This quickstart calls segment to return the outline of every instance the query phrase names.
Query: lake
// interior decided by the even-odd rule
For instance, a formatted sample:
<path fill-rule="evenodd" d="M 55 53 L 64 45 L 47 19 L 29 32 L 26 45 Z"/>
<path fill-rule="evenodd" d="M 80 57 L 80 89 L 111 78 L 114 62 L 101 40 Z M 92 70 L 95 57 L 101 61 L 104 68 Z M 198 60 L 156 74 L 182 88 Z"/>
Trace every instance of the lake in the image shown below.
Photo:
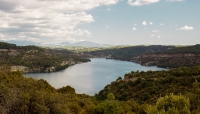
<path fill-rule="evenodd" d="M 93 95 L 103 89 L 106 85 L 111 83 L 111 82 L 116 80 L 119 77 L 124 77 L 124 74 L 128 73 L 132 71 L 137 71 L 137 70 L 141 71 L 145 71 L 152 70 L 152 71 L 159 70 L 166 70 L 166 69 L 155 67 L 157 66 L 142 66 L 139 64 L 131 62 L 125 61 L 116 60 L 101 58 L 93 58 L 90 62 L 79 64 L 74 65 L 67 68 L 61 71 L 50 73 L 33 73 L 25 74 L 26 77 L 31 77 L 37 79 L 43 79 L 48 81 L 53 87 L 58 88 L 69 85 L 74 88 L 75 88 L 77 94 L 78 93 L 83 93 L 91 95 Z"/>

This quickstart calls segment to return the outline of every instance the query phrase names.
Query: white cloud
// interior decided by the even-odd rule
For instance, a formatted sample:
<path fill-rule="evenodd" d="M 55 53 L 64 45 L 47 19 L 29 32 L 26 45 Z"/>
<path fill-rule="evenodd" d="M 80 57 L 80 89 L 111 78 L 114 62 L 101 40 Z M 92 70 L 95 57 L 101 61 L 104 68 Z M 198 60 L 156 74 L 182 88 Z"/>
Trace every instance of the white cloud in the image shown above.
<path fill-rule="evenodd" d="M 182 2 L 184 0 L 165 0 L 168 2 Z"/>
<path fill-rule="evenodd" d="M 107 24 L 106 28 L 108 29 L 109 27 Z"/>
<path fill-rule="evenodd" d="M 109 8 L 107 8 L 107 11 L 111 11 L 111 9 Z"/>
<path fill-rule="evenodd" d="M 134 27 L 133 26 L 132 31 L 136 31 L 136 28 Z"/>
<path fill-rule="evenodd" d="M 5 39 L 16 38 L 17 40 L 21 39 L 38 41 L 45 42 L 56 42 L 58 38 L 63 40 L 63 41 L 69 37 L 78 36 L 91 36 L 91 34 L 88 30 L 76 28 L 81 24 L 90 23 L 95 21 L 92 15 L 86 13 L 86 11 L 100 6 L 107 5 L 105 6 L 116 4 L 119 0 L 24 0 L 0 0 L 0 29 L 2 34 L 6 34 Z M 6 5 L 5 7 L 1 7 L 2 5 Z"/>
<path fill-rule="evenodd" d="M 78 41 L 86 41 L 82 39 L 81 39 Z"/>
<path fill-rule="evenodd" d="M 142 25 L 146 26 L 147 24 L 145 20 L 144 22 L 143 20 Z"/>
<path fill-rule="evenodd" d="M 151 37 L 154 37 L 156 35 L 151 35 Z"/>
<path fill-rule="evenodd" d="M 161 22 L 160 26 L 164 26 L 163 22 L 162 24 Z"/>
<path fill-rule="evenodd" d="M 192 27 L 190 27 L 186 25 L 186 26 L 179 28 L 175 29 L 178 30 L 194 30 L 194 28 Z"/>
<path fill-rule="evenodd" d="M 0 37 L 4 37 L 6 36 L 1 33 L 0 34 Z"/>
<path fill-rule="evenodd" d="M 161 36 L 156 36 L 159 38 L 161 38 Z"/>
<path fill-rule="evenodd" d="M 153 25 L 152 21 L 151 23 L 150 21 L 150 25 Z"/>
<path fill-rule="evenodd" d="M 136 22 L 134 25 L 135 26 L 137 26 Z"/>
<path fill-rule="evenodd" d="M 84 30 L 85 34 L 89 37 L 91 37 L 91 33 L 87 30 Z"/>
<path fill-rule="evenodd" d="M 159 0 L 128 0 L 128 4 L 134 6 L 140 6 L 154 3 L 159 2 Z"/>
<path fill-rule="evenodd" d="M 161 30 L 154 30 L 151 32 L 159 32 Z"/>

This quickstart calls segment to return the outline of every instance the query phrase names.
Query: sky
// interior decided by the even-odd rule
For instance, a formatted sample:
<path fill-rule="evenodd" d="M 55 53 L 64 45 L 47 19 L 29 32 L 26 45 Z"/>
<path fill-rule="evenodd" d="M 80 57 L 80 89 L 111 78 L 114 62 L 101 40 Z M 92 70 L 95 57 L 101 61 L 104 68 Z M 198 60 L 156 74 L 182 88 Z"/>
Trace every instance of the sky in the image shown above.
<path fill-rule="evenodd" d="M 0 0 L 0 40 L 8 41 L 9 40 L 16 40 L 20 41 L 22 40 L 45 43 L 55 43 L 68 42 L 89 41 L 103 44 L 124 45 L 194 45 L 200 43 L 200 0 Z"/>

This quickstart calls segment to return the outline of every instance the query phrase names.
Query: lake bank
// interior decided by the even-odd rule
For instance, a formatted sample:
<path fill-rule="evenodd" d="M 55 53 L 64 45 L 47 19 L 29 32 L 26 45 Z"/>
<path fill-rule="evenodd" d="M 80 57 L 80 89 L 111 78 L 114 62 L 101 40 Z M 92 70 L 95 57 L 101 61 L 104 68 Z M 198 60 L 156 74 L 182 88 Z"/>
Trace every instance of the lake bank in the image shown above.
<path fill-rule="evenodd" d="M 123 78 L 125 74 L 130 72 L 139 70 L 140 71 L 144 71 L 153 70 L 151 71 L 160 70 L 166 70 L 166 69 L 155 67 L 157 66 L 152 66 L 150 67 L 146 66 L 142 66 L 139 64 L 131 62 L 125 61 L 116 60 L 101 58 L 92 58 L 90 62 L 79 64 L 74 65 L 67 68 L 58 72 L 48 73 L 33 73 L 25 74 L 26 77 L 31 77 L 37 79 L 43 79 L 47 80 L 50 84 L 56 88 L 58 88 L 69 85 L 75 88 L 76 92 L 79 93 L 85 93 L 91 95 L 93 95 L 105 87 L 105 86 L 113 81 L 115 81 L 118 77 L 122 77 Z"/>

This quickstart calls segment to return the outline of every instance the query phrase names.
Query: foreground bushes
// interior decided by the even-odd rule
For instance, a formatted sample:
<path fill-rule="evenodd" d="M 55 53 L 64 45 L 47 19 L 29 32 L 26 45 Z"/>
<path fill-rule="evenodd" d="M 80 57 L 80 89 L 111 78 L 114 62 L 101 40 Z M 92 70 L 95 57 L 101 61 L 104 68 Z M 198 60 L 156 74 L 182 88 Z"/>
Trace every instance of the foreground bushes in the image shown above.
<path fill-rule="evenodd" d="M 115 95 L 112 93 L 108 93 L 105 100 L 99 101 L 95 98 L 84 94 L 76 94 L 74 88 L 68 86 L 58 89 L 57 90 L 50 85 L 44 79 L 37 80 L 30 78 L 25 78 L 22 73 L 17 71 L 13 72 L 9 70 L 9 67 L 5 67 L 0 70 L 0 114 L 188 114 L 192 113 L 193 114 L 200 113 L 199 104 L 195 104 L 195 100 L 199 100 L 199 82 L 196 80 L 193 84 L 193 89 L 190 90 L 195 92 L 184 95 L 179 95 L 169 94 L 163 97 L 158 98 L 157 103 L 147 104 L 146 103 L 140 104 L 134 100 L 120 101 L 115 99 Z"/>

